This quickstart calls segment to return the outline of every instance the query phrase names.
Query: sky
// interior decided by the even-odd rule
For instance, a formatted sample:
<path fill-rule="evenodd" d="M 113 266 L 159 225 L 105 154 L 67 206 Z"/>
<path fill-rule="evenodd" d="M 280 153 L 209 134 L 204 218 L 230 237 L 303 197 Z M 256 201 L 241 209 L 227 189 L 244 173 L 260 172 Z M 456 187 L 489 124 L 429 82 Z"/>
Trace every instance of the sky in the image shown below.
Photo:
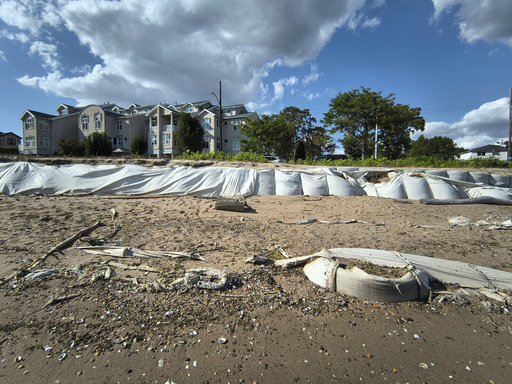
<path fill-rule="evenodd" d="M 131 104 L 183 103 L 187 101 L 216 100 L 211 91 L 217 93 L 222 80 L 222 105 L 242 103 L 260 114 L 274 114 L 289 106 L 308 109 L 319 125 L 334 96 L 363 86 L 387 96 L 394 93 L 395 102 L 421 108 L 426 124 L 425 131 L 413 134 L 412 138 L 442 136 L 451 137 L 458 146 L 471 149 L 508 137 L 510 88 L 512 80 L 512 0 L 253 0 L 0 0 L 0 111 L 3 118 L 0 131 L 22 135 L 21 116 L 26 109 L 53 114 L 61 103 L 79 106 L 111 102 L 125 108 Z"/>

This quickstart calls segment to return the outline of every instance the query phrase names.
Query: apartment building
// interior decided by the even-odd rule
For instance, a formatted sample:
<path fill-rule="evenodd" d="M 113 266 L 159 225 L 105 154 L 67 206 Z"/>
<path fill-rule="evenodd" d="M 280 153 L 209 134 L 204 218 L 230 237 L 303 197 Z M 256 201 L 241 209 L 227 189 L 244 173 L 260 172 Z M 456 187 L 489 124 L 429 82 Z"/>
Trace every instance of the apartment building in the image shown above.
<path fill-rule="evenodd" d="M 222 114 L 222 144 L 220 130 L 220 110 L 209 101 L 200 101 L 173 105 L 165 103 L 154 105 L 141 105 L 132 103 L 128 108 L 123 108 L 113 103 L 107 103 L 100 105 L 90 105 L 83 107 L 74 107 L 63 103 L 57 107 L 55 115 L 40 112 L 27 109 L 20 118 L 23 126 L 23 154 L 52 155 L 57 152 L 59 140 L 74 137 L 84 139 L 94 132 L 105 133 L 112 144 L 115 152 L 129 152 L 131 140 L 138 134 L 142 132 L 148 141 L 148 156 L 162 157 L 179 154 L 175 146 L 175 136 L 181 114 L 187 112 L 198 118 L 205 130 L 203 152 L 212 152 L 222 150 L 226 153 L 235 154 L 240 151 L 240 140 L 245 137 L 240 133 L 240 125 L 247 121 L 260 118 L 256 112 L 248 112 L 243 104 L 223 107 Z"/>

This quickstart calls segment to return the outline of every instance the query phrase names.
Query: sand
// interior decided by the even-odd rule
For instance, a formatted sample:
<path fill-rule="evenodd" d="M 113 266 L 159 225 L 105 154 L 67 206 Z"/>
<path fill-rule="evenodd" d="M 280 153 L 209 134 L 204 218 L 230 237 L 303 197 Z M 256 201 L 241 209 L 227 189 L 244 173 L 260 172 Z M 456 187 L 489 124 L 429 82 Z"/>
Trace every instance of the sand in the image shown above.
<path fill-rule="evenodd" d="M 301 383 L 354 382 L 433 383 L 454 382 L 477 383 L 508 383 L 512 374 L 512 331 L 508 304 L 481 299 L 454 302 L 430 300 L 394 304 L 370 302 L 328 292 L 307 280 L 301 269 L 283 270 L 270 265 L 254 265 L 243 262 L 252 255 L 281 258 L 280 247 L 293 257 L 319 252 L 322 248 L 357 247 L 395 251 L 461 261 L 512 272 L 512 239 L 508 230 L 489 230 L 488 226 L 449 227 L 448 217 L 464 216 L 474 223 L 480 220 L 499 222 L 512 218 L 511 206 L 477 205 L 425 206 L 414 200 L 411 205 L 375 197 L 252 196 L 245 199 L 248 209 L 244 212 L 215 211 L 215 200 L 188 196 L 146 198 L 33 196 L 1 196 L 0 201 L 0 278 L 5 278 L 46 254 L 51 248 L 99 220 L 103 225 L 65 249 L 48 257 L 39 267 L 58 270 L 54 275 L 29 282 L 21 277 L 0 287 L 0 381 L 7 383 L 118 383 Z M 143 284 L 159 280 L 166 284 L 183 275 L 187 269 L 209 267 L 225 271 L 230 277 L 229 289 L 217 291 L 194 288 L 155 292 L 148 291 Z M 87 254 L 76 247 L 98 241 L 150 251 L 197 252 L 207 261 L 160 258 L 116 258 Z M 355 219 L 363 222 L 348 224 L 290 224 L 307 218 L 331 222 Z M 99 274 L 111 266 L 112 278 L 103 280 Z M 114 264 L 118 262 L 137 269 L 125 269 Z M 116 210 L 118 216 L 113 221 L 111 208 Z"/>

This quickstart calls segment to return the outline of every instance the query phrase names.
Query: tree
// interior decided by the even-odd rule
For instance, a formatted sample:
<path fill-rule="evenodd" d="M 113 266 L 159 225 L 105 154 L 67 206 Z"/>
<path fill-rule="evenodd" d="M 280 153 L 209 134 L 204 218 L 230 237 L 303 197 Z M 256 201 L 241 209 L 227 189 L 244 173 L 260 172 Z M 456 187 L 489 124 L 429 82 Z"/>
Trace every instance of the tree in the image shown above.
<path fill-rule="evenodd" d="M 204 145 L 203 141 L 204 131 L 198 119 L 192 116 L 188 113 L 183 113 L 181 116 L 175 138 L 176 138 L 176 145 L 177 149 L 183 153 L 187 151 L 198 152 L 202 150 Z"/>
<path fill-rule="evenodd" d="M 421 108 L 412 108 L 407 105 L 396 104 L 393 93 L 384 98 L 380 92 L 374 92 L 369 88 L 362 88 L 339 94 L 331 100 L 329 112 L 325 113 L 322 122 L 326 127 L 331 127 L 330 133 L 340 132 L 350 137 L 345 141 L 350 142 L 352 148 L 345 152 L 351 155 L 356 152 L 360 152 L 362 160 L 373 151 L 371 147 L 375 145 L 375 131 L 378 127 L 378 138 L 382 152 L 387 156 L 395 158 L 410 145 L 410 133 L 419 130 L 424 130 L 425 120 L 420 116 Z M 356 145 L 361 148 L 356 151 Z"/>
<path fill-rule="evenodd" d="M 63 156 L 83 156 L 85 152 L 85 143 L 77 138 L 73 137 L 69 137 L 65 139 L 60 139 L 57 144 L 60 152 Z"/>
<path fill-rule="evenodd" d="M 417 140 L 412 142 L 412 146 L 408 156 L 422 156 L 439 155 L 446 159 L 452 157 L 459 152 L 459 148 L 457 148 L 455 143 L 450 137 L 437 136 L 430 138 L 425 138 L 422 134 Z"/>
<path fill-rule="evenodd" d="M 148 142 L 143 133 L 141 132 L 140 132 L 136 135 L 135 135 L 130 144 L 130 150 L 133 155 L 140 156 L 144 155 L 147 151 L 148 146 Z"/>
<path fill-rule="evenodd" d="M 247 138 L 241 141 L 243 150 L 266 154 L 274 154 L 280 157 L 288 159 L 293 157 L 294 152 L 298 143 L 302 141 L 305 148 L 305 156 L 309 158 L 313 158 L 323 153 L 333 153 L 335 149 L 335 145 L 324 127 L 315 126 L 316 120 L 310 113 L 308 109 L 300 110 L 299 108 L 291 106 L 284 109 L 278 114 L 268 115 L 262 115 L 259 120 L 253 120 L 242 126 L 241 131 Z"/>
<path fill-rule="evenodd" d="M 300 159 L 302 160 L 306 159 L 306 152 L 305 145 L 303 141 L 299 141 L 296 146 L 293 158 L 294 161 L 296 161 Z"/>
<path fill-rule="evenodd" d="M 92 134 L 85 138 L 84 142 L 86 155 L 91 156 L 107 156 L 111 154 L 112 150 L 112 143 L 107 139 L 106 133 L 102 132 L 103 133 L 97 132 L 93 132 Z"/>

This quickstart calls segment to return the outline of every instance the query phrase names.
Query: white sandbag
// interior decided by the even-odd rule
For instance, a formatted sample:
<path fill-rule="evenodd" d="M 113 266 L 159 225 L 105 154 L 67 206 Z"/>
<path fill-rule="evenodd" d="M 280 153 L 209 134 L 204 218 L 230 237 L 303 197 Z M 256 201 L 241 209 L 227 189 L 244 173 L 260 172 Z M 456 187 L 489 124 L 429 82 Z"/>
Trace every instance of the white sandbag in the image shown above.
<path fill-rule="evenodd" d="M 493 186 L 504 188 L 509 188 L 511 185 L 511 176 L 509 175 L 505 175 L 491 174 L 489 178 L 489 184 Z"/>
<path fill-rule="evenodd" d="M 343 177 L 334 175 L 327 174 L 326 177 L 328 189 L 328 194 L 336 196 L 356 196 L 356 189 L 354 185 Z"/>
<path fill-rule="evenodd" d="M 448 172 L 447 170 L 448 178 L 459 181 L 467 182 L 468 180 L 469 174 L 467 171 L 449 170 Z"/>
<path fill-rule="evenodd" d="M 302 195 L 302 190 L 300 174 L 297 172 L 280 170 L 276 170 L 275 173 L 276 195 L 285 196 L 298 195 Z"/>
<path fill-rule="evenodd" d="M 428 177 L 427 176 L 426 180 L 429 185 L 431 191 L 434 199 L 458 199 L 460 198 L 458 190 L 456 187 L 442 180 Z"/>
<path fill-rule="evenodd" d="M 257 177 L 255 195 L 275 195 L 276 191 L 275 190 L 275 179 L 274 170 L 270 169 L 263 170 L 258 170 Z"/>
<path fill-rule="evenodd" d="M 424 172 L 428 175 L 444 177 L 448 177 L 448 174 L 446 170 L 427 170 Z"/>
<path fill-rule="evenodd" d="M 466 189 L 466 191 L 470 197 L 474 197 L 487 196 L 505 200 L 512 200 L 512 195 L 507 189 L 492 187 L 476 187 L 472 188 Z"/>
<path fill-rule="evenodd" d="M 487 185 L 489 185 L 489 175 L 488 173 L 478 172 L 469 172 L 468 181 L 470 182 L 482 184 Z"/>
<path fill-rule="evenodd" d="M 430 188 L 426 180 L 422 177 L 419 177 L 403 175 L 401 176 L 404 188 L 407 195 L 407 198 L 416 200 L 423 199 L 432 199 L 432 194 Z"/>
<path fill-rule="evenodd" d="M 401 177 L 396 175 L 393 179 L 386 183 L 382 183 L 374 184 L 377 196 L 382 197 L 388 198 L 403 199 L 408 199 L 404 189 Z"/>
<path fill-rule="evenodd" d="M 338 268 L 336 272 L 336 292 L 352 296 L 361 299 L 382 302 L 400 302 L 416 300 L 422 297 L 420 285 L 412 272 L 408 272 L 406 275 L 399 279 L 391 279 L 384 277 L 369 274 L 359 268 L 355 267 L 351 269 Z"/>
<path fill-rule="evenodd" d="M 304 195 L 315 196 L 324 196 L 328 195 L 328 190 L 326 182 L 326 176 L 324 173 L 304 172 L 300 172 L 300 176 L 302 187 L 302 192 Z"/>

